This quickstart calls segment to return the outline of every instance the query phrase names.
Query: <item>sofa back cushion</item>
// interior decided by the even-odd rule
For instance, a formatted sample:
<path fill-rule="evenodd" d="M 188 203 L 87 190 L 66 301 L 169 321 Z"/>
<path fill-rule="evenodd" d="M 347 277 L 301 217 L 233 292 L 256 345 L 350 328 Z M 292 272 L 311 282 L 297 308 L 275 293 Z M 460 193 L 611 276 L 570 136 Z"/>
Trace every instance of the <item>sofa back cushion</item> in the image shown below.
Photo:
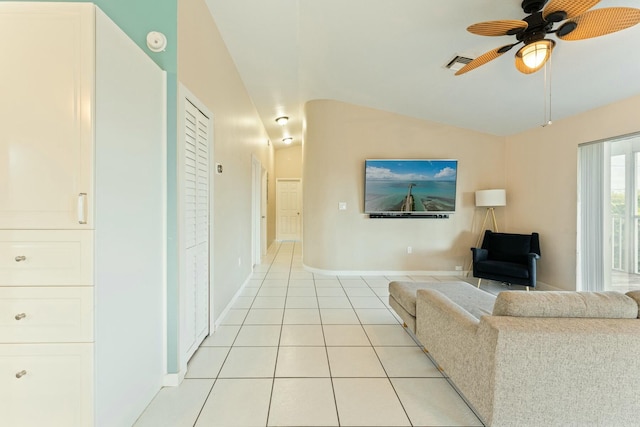
<path fill-rule="evenodd" d="M 639 309 L 638 316 L 639 319 L 640 317 L 640 290 L 636 290 L 634 291 L 630 291 L 625 294 L 626 295 L 633 299 L 637 304 Z"/>
<path fill-rule="evenodd" d="M 634 299 L 619 292 L 602 292 L 540 291 L 531 292 L 513 291 L 504 291 L 499 294 L 494 305 L 493 315 L 498 316 L 531 317 L 582 318 L 638 318 L 638 305 Z"/>
<path fill-rule="evenodd" d="M 528 235 L 507 233 L 493 233 L 488 230 L 485 235 L 483 242 L 482 248 L 488 249 L 488 259 L 496 261 L 502 261 L 523 264 L 527 264 L 527 257 L 528 253 L 532 252 L 531 247 L 531 242 L 532 236 Z"/>

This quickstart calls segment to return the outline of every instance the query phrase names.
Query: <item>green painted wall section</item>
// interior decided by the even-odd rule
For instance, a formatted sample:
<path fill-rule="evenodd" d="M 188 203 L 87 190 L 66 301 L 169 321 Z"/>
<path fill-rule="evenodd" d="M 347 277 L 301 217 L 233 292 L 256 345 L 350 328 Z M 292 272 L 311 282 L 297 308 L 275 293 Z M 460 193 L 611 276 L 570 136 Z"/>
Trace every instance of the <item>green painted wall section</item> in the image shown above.
<path fill-rule="evenodd" d="M 168 205 L 167 218 L 167 237 L 168 241 L 167 258 L 167 369 L 168 373 L 178 373 L 178 313 L 177 214 L 177 99 L 177 0 L 96 0 L 90 3 L 95 4 L 129 36 L 161 68 L 167 72 L 167 201 Z M 151 31 L 161 31 L 167 38 L 167 47 L 165 51 L 157 53 L 151 52 L 146 45 L 146 34 Z M 40 0 L 44 2 L 88 2 L 80 0 Z"/>
<path fill-rule="evenodd" d="M 97 0 L 90 2 L 79 0 L 38 0 L 44 2 L 73 2 L 94 3 L 103 11 L 137 44 L 165 71 L 176 73 L 177 69 L 177 0 Z M 168 42 L 166 51 L 158 53 L 151 52 L 146 45 L 146 34 L 151 31 L 160 31 L 167 37 Z"/>

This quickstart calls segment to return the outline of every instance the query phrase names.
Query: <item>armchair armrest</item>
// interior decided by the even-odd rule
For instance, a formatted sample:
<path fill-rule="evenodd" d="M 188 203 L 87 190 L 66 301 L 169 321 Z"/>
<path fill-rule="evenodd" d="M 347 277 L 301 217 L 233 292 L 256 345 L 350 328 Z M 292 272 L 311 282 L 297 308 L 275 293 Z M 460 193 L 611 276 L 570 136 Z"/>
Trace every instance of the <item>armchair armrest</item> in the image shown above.
<path fill-rule="evenodd" d="M 487 249 L 475 248 L 471 248 L 472 253 L 473 263 L 486 260 L 488 259 L 488 251 Z"/>
<path fill-rule="evenodd" d="M 537 280 L 537 268 L 536 264 L 538 259 L 540 259 L 540 255 L 536 253 L 530 253 L 527 255 L 528 261 L 528 268 L 530 276 L 530 286 L 531 286 L 535 287 Z"/>

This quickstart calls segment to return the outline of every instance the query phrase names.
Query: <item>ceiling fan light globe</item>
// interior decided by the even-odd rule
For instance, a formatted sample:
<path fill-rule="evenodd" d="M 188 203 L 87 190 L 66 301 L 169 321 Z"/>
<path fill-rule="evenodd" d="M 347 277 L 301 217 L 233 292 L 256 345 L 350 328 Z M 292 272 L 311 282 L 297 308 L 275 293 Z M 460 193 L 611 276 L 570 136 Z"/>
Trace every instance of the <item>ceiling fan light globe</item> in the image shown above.
<path fill-rule="evenodd" d="M 532 72 L 539 70 L 546 62 L 550 57 L 553 47 L 556 44 L 551 40 L 543 39 L 523 46 L 516 54 L 516 61 Z"/>
<path fill-rule="evenodd" d="M 530 68 L 536 68 L 545 61 L 548 56 L 549 52 L 547 46 L 541 43 L 533 43 L 522 48 L 522 58 L 524 63 Z"/>

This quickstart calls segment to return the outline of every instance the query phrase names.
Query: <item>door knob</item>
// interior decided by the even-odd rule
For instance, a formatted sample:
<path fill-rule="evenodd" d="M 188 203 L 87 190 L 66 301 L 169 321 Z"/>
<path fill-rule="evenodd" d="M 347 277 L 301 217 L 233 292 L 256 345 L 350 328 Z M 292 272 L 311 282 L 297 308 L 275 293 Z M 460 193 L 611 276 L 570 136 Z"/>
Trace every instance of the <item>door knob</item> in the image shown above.
<path fill-rule="evenodd" d="M 15 376 L 18 380 L 19 379 L 26 375 L 27 373 L 26 369 L 21 371 L 15 374 Z"/>
<path fill-rule="evenodd" d="M 19 321 L 20 320 L 26 317 L 26 313 L 19 313 L 14 316 L 15 320 Z"/>
<path fill-rule="evenodd" d="M 15 259 L 16 262 L 21 262 L 26 260 L 26 256 L 22 255 L 20 256 L 16 256 Z"/>

